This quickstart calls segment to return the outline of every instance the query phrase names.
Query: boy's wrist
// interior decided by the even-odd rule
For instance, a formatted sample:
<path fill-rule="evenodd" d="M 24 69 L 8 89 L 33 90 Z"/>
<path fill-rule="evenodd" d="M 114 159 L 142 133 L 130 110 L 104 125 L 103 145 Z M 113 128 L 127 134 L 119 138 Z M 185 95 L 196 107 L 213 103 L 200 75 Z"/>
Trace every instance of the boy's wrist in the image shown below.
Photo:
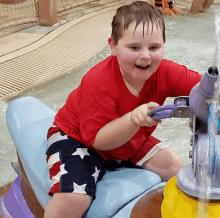
<path fill-rule="evenodd" d="M 139 127 L 141 127 L 133 120 L 132 116 L 132 112 L 134 111 L 130 112 L 130 120 L 134 126 Z"/>

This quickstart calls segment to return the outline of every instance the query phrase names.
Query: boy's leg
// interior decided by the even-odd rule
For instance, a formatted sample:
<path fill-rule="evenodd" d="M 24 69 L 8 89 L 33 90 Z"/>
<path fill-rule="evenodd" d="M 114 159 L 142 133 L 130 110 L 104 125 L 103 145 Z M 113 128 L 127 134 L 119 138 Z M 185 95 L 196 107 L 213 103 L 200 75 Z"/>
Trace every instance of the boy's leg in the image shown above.
<path fill-rule="evenodd" d="M 129 159 L 131 162 L 144 169 L 146 169 L 154 172 L 158 174 L 159 174 L 163 181 L 167 181 L 171 178 L 177 174 L 178 170 L 184 166 L 183 162 L 179 155 L 172 150 L 167 144 L 163 143 L 159 140 L 152 136 L 149 136 L 147 140 L 144 144 L 139 150 L 133 157 Z"/>
<path fill-rule="evenodd" d="M 144 169 L 146 169 L 154 172 L 160 175 L 162 181 L 167 181 L 178 173 L 179 169 L 181 169 L 184 165 L 182 160 L 178 154 L 176 153 L 171 149 L 167 147 L 160 150 L 152 157 L 148 160 L 147 160 L 140 166 Z"/>
<path fill-rule="evenodd" d="M 55 193 L 50 201 L 47 206 L 45 210 L 44 218 L 81 218 L 90 205 L 92 200 L 92 197 L 84 194 L 76 193 Z"/>

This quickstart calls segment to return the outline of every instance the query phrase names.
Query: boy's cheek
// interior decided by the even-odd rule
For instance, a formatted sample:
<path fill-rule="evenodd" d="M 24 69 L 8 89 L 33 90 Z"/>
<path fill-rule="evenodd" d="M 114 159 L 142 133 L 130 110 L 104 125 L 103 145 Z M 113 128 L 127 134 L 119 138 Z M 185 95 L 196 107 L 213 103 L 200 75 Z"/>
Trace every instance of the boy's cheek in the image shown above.
<path fill-rule="evenodd" d="M 154 55 L 154 59 L 153 57 L 154 60 L 159 62 L 163 60 L 164 56 L 164 53 L 163 52 L 159 52 L 155 54 Z"/>
<path fill-rule="evenodd" d="M 121 59 L 129 61 L 133 61 L 136 60 L 137 56 L 134 54 L 127 52 L 123 52 L 125 53 L 121 53 L 120 56 Z"/>
<path fill-rule="evenodd" d="M 158 50 L 158 53 L 157 51 L 156 56 L 158 56 L 158 58 L 163 58 L 164 56 L 164 49 L 160 49 L 162 50 Z"/>

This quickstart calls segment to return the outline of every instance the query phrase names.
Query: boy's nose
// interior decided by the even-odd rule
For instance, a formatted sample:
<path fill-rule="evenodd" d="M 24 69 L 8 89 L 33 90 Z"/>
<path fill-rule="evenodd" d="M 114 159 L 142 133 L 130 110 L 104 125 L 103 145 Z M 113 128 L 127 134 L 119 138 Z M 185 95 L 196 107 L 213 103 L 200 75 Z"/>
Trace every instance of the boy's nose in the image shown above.
<path fill-rule="evenodd" d="M 149 59 L 150 57 L 149 51 L 146 49 L 147 50 L 143 50 L 140 55 L 140 58 L 143 59 Z"/>

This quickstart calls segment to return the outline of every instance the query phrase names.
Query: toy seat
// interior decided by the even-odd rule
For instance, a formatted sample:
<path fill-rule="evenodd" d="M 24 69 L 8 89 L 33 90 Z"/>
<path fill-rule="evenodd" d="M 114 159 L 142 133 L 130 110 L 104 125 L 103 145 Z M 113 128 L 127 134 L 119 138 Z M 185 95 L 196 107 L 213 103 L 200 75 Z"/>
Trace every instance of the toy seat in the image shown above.
<path fill-rule="evenodd" d="M 50 188 L 51 182 L 49 178 L 49 171 L 47 167 L 46 158 L 45 154 L 47 147 L 46 135 L 48 129 L 53 122 L 56 112 L 35 98 L 31 97 L 27 97 L 19 99 L 12 101 L 7 110 L 7 115 L 6 113 L 8 127 L 28 179 L 33 190 L 39 202 L 44 209 L 51 197 L 47 194 Z M 114 171 L 107 171 L 102 180 L 97 183 L 97 189 L 96 198 L 87 212 L 83 217 L 97 218 L 106 217 L 113 217 L 123 206 L 154 186 L 161 182 L 160 176 L 152 172 L 140 169 L 134 169 L 122 168 Z"/>
<path fill-rule="evenodd" d="M 47 142 L 46 137 L 48 128 L 52 125 L 56 112 L 35 98 L 31 97 L 26 97 L 11 102 L 8 107 L 6 114 L 7 124 L 12 138 L 16 147 L 17 152 L 23 165 L 26 174 L 34 192 L 41 205 L 45 208 L 47 204 L 51 197 L 47 193 L 50 188 L 51 184 L 49 177 L 49 172 L 47 169 L 46 155 L 45 154 L 47 147 Z"/>

